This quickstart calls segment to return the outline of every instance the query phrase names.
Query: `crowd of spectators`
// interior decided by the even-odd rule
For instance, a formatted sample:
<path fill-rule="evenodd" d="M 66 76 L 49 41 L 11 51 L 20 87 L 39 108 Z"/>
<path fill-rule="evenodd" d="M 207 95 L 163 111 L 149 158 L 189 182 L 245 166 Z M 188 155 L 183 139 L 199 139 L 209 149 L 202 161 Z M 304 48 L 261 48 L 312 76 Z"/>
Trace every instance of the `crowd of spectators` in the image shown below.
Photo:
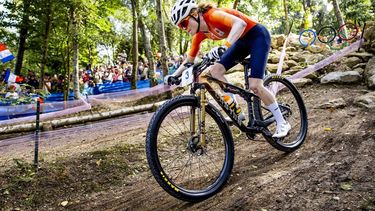
<path fill-rule="evenodd" d="M 34 71 L 28 70 L 26 75 L 17 75 L 20 79 L 18 83 L 10 84 L 5 84 L 4 80 L 6 71 L 4 68 L 0 73 L 0 95 L 2 98 L 17 99 L 22 95 L 29 95 L 37 92 L 45 94 L 54 93 L 62 93 L 64 88 L 64 83 L 65 77 L 61 75 L 45 73 L 42 86 L 40 81 Z M 99 65 L 93 68 L 89 64 L 86 68 L 80 69 L 79 73 L 80 79 L 80 83 L 83 89 L 96 86 L 99 84 L 105 84 L 123 82 L 130 82 L 132 79 L 132 73 L 133 65 L 125 60 L 119 60 L 117 64 L 113 65 Z M 154 68 L 150 68 L 146 62 L 142 61 L 138 63 L 137 78 L 139 80 L 153 79 L 155 83 L 163 83 L 163 72 L 161 68 L 161 64 L 158 59 Z M 167 59 L 168 70 L 168 74 L 173 74 L 183 61 L 183 56 L 172 56 Z"/>
<path fill-rule="evenodd" d="M 44 76 L 43 84 L 41 85 L 34 71 L 28 70 L 27 75 L 18 75 L 18 83 L 7 84 L 4 82 L 5 74 L 6 70 L 2 70 L 0 77 L 0 83 L 1 87 L 0 94 L 3 94 L 5 98 L 18 99 L 20 95 L 18 93 L 25 95 L 33 94 L 37 92 L 45 94 L 56 93 L 63 92 L 64 80 L 64 76 L 56 74 L 52 76 L 48 73 L 45 73 Z"/>
<path fill-rule="evenodd" d="M 120 61 L 114 65 L 99 65 L 93 68 L 89 65 L 84 69 L 80 69 L 81 83 L 83 83 L 85 88 L 90 87 L 94 87 L 99 84 L 105 84 L 121 82 L 130 82 L 132 79 L 132 75 L 133 65 L 125 61 Z M 163 80 L 163 71 L 162 71 L 159 59 L 154 68 L 150 68 L 147 62 L 140 61 L 138 65 L 137 76 L 137 80 L 145 80 L 154 78 L 160 84 Z M 183 56 L 172 56 L 167 60 L 168 70 L 168 74 L 172 74 L 181 64 L 183 60 Z"/>

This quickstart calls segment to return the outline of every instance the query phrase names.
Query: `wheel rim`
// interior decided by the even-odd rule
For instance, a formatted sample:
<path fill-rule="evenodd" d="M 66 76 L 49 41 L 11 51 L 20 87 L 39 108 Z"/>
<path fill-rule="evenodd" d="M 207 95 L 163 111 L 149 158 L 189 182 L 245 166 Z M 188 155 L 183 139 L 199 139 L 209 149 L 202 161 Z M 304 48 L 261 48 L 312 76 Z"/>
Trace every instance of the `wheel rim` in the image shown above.
<path fill-rule="evenodd" d="M 227 148 L 223 134 L 220 127 L 217 123 L 210 115 L 206 115 L 206 131 L 210 132 L 206 135 L 207 143 L 206 147 L 198 146 L 197 144 L 198 136 L 196 136 L 198 128 L 197 122 L 198 116 L 198 109 L 191 106 L 183 106 L 175 108 L 167 114 L 160 124 L 157 140 L 157 146 L 158 164 L 164 176 L 164 180 L 168 180 L 171 184 L 179 190 L 191 194 L 202 194 L 208 192 L 220 182 L 219 179 L 227 162 L 226 152 Z M 190 116 L 191 108 L 195 110 L 196 117 L 195 126 L 196 130 L 192 134 L 190 130 Z"/>

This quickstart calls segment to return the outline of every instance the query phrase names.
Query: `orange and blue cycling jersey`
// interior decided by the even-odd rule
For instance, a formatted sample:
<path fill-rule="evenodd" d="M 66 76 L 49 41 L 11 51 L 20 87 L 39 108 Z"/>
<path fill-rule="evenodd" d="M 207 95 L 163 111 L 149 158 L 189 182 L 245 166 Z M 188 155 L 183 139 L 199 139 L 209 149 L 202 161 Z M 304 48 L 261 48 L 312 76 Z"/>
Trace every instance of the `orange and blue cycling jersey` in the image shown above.
<path fill-rule="evenodd" d="M 199 32 L 193 36 L 191 47 L 188 53 L 191 57 L 196 57 L 199 51 L 201 42 L 207 38 L 214 40 L 219 40 L 227 38 L 232 28 L 233 23 L 231 19 L 226 17 L 222 15 L 222 11 L 228 13 L 240 18 L 245 21 L 247 25 L 244 31 L 241 36 L 242 37 L 252 28 L 257 25 L 257 22 L 246 15 L 236 10 L 227 8 L 212 8 L 203 14 L 203 17 L 208 27 L 208 32 Z"/>

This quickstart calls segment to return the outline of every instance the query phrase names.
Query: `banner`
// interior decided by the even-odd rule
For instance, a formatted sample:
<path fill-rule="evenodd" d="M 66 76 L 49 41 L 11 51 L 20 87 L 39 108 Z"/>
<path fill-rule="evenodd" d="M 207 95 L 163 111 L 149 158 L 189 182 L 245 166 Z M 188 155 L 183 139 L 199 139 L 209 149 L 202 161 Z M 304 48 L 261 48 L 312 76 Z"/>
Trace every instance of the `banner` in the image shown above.
<path fill-rule="evenodd" d="M 0 44 L 0 59 L 3 64 L 14 59 L 15 58 L 12 53 L 8 50 L 5 44 L 1 43 Z"/>

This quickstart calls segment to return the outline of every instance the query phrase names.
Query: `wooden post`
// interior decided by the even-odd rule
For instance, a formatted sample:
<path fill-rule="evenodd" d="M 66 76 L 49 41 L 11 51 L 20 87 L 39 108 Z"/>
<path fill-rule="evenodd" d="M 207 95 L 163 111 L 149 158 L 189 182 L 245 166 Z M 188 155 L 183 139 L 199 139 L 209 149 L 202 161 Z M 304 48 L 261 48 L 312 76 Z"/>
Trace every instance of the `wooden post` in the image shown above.
<path fill-rule="evenodd" d="M 38 153 L 39 155 L 39 149 L 40 133 L 40 102 L 41 101 L 37 100 L 36 121 L 36 124 L 35 139 L 34 158 L 34 165 L 36 169 L 37 170 L 39 166 L 39 158 Z"/>

